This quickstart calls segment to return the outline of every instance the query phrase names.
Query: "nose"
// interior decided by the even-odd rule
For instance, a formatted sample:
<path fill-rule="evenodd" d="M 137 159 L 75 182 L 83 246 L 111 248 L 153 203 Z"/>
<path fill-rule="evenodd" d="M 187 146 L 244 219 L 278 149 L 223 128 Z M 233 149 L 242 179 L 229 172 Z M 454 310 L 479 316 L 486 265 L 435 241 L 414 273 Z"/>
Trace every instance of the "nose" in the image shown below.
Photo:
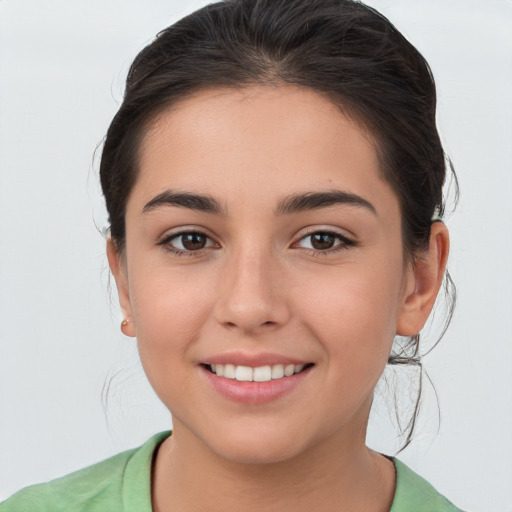
<path fill-rule="evenodd" d="M 218 322 L 225 327 L 242 331 L 247 334 L 252 334 L 284 325 L 289 320 L 290 314 L 286 299 L 286 291 L 283 281 L 283 275 L 279 268 L 279 264 L 270 252 L 251 250 L 247 248 L 238 252 L 226 262 L 221 276 L 218 297 L 215 309 L 215 315 Z"/>

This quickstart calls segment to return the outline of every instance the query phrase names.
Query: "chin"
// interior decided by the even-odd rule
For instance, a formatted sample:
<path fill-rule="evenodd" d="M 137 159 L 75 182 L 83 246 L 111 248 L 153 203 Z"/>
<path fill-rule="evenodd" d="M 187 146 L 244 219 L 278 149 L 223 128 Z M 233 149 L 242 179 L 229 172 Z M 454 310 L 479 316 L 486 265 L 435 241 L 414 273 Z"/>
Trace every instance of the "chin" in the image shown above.
<path fill-rule="evenodd" d="M 292 459 L 297 456 L 299 451 L 296 446 L 284 446 L 282 442 L 278 445 L 270 445 L 263 441 L 249 445 L 237 446 L 232 445 L 222 447 L 221 451 L 218 455 L 233 463 L 243 465 L 268 465 L 281 463 Z"/>
<path fill-rule="evenodd" d="M 306 448 L 299 432 L 294 433 L 274 425 L 270 427 L 260 426 L 256 428 L 238 429 L 229 429 L 211 440 L 210 449 L 220 457 L 233 463 L 245 465 L 263 465 L 280 463 L 295 458 Z"/>

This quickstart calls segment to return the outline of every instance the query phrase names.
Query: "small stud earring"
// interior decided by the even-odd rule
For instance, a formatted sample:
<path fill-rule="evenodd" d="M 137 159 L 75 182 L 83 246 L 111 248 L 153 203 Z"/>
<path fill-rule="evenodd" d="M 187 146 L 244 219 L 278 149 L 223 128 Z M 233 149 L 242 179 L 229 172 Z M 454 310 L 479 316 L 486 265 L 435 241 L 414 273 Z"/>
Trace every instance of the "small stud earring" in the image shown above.
<path fill-rule="evenodd" d="M 129 322 L 127 319 L 124 319 L 121 323 L 121 329 L 127 326 Z"/>

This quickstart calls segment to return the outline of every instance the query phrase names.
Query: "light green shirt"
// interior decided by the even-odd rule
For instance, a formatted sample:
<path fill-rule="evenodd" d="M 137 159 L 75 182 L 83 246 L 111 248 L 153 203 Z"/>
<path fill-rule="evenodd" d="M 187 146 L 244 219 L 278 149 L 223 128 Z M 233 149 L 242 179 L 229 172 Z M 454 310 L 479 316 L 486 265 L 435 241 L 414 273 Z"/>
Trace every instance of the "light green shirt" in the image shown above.
<path fill-rule="evenodd" d="M 47 483 L 30 486 L 16 493 L 0 505 L 0 512 L 152 512 L 150 483 L 152 459 L 156 448 L 171 432 L 162 432 L 152 437 L 141 447 L 124 452 L 106 460 Z M 390 512 L 462 512 L 435 490 L 431 485 L 401 462 L 392 458 L 397 472 L 397 481 L 394 499 Z"/>

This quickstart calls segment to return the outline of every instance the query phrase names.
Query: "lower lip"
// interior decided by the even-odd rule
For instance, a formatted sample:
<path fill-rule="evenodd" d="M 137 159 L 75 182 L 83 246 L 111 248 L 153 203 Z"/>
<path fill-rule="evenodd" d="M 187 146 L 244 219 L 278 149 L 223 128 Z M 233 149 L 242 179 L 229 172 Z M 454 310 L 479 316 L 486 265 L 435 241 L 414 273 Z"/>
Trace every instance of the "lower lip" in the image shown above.
<path fill-rule="evenodd" d="M 236 402 L 250 404 L 261 404 L 273 401 L 293 391 L 308 375 L 312 367 L 307 368 L 298 373 L 291 376 L 264 382 L 245 382 L 218 376 L 202 366 L 203 373 L 208 381 L 218 393 L 231 400 Z"/>

